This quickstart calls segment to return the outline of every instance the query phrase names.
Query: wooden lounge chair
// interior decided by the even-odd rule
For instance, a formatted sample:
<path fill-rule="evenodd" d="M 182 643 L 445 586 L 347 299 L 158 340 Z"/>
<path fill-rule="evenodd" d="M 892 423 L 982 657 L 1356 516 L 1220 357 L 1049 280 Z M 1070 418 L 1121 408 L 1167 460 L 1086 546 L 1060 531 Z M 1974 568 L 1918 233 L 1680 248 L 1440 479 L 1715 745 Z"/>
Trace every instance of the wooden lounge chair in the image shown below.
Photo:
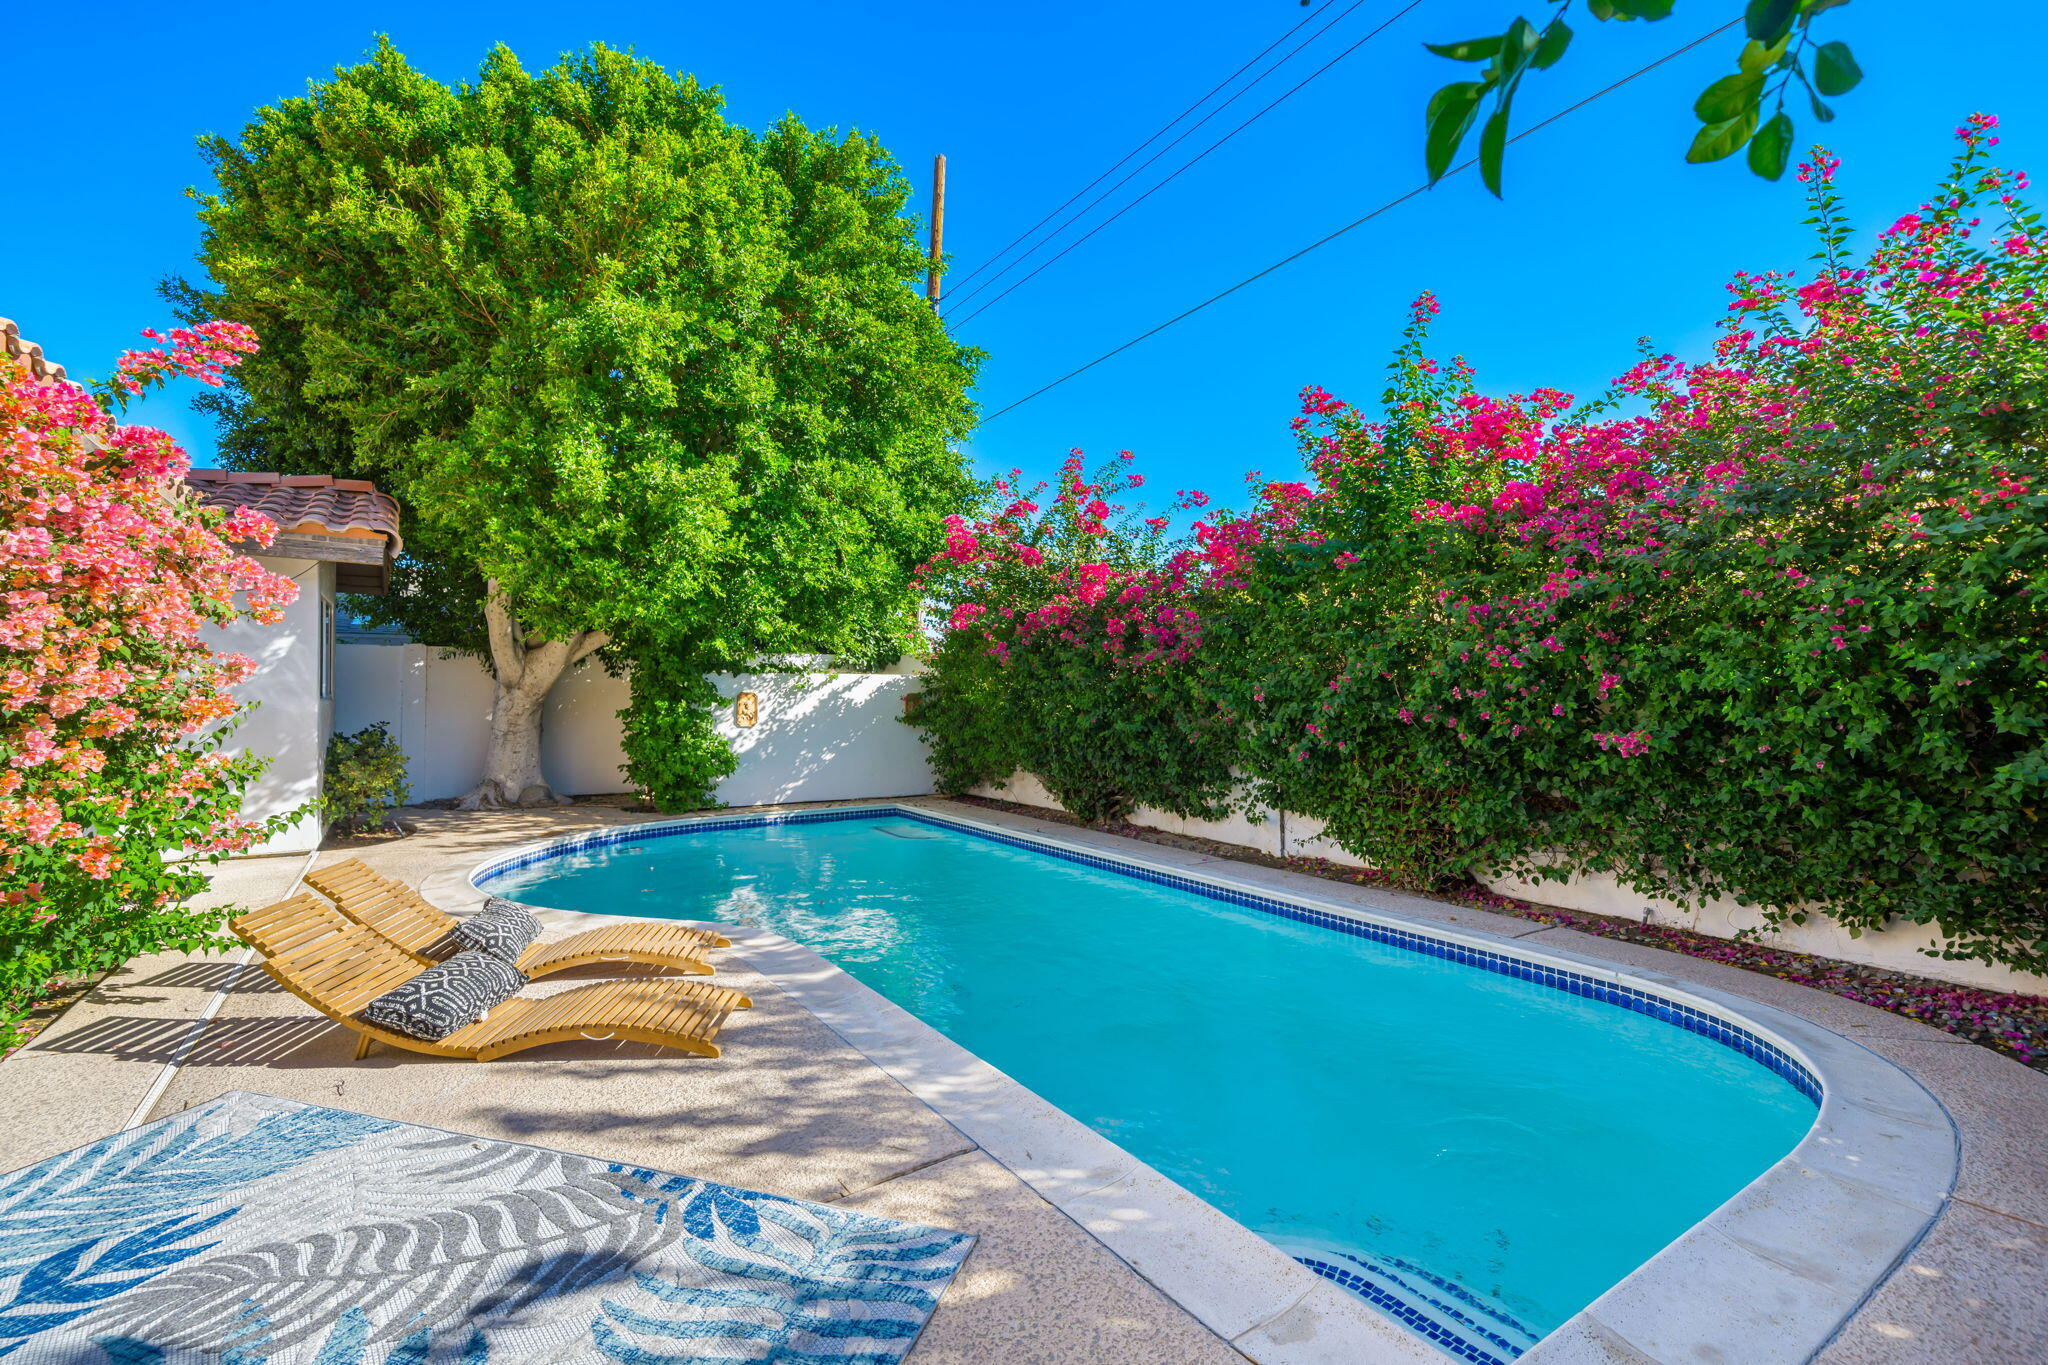
<path fill-rule="evenodd" d="M 713 932 L 671 923 L 636 921 L 584 931 L 559 940 L 535 942 L 522 952 L 514 966 L 534 978 L 579 966 L 621 961 L 661 966 L 685 973 L 710 974 L 715 970 L 705 958 L 712 948 L 729 946 L 730 940 Z M 435 907 L 405 883 L 379 875 L 356 858 L 308 873 L 305 882 L 337 904 L 343 914 L 395 943 L 422 964 L 438 960 L 426 950 L 445 943 L 459 920 Z"/>
<path fill-rule="evenodd" d="M 486 1018 L 437 1041 L 425 1041 L 369 1024 L 354 1017 L 366 1004 L 421 972 L 421 963 L 394 943 L 344 916 L 315 896 L 302 894 L 230 920 L 232 932 L 261 953 L 265 970 L 282 986 L 321 1013 L 361 1034 L 355 1056 L 361 1059 L 375 1042 L 432 1055 L 484 1061 L 545 1044 L 587 1038 L 619 1038 L 675 1048 L 709 1057 L 722 1055 L 714 1041 L 731 1011 L 752 1005 L 744 994 L 731 988 L 667 979 L 598 982 L 539 998 L 514 997 L 491 1008 Z"/>

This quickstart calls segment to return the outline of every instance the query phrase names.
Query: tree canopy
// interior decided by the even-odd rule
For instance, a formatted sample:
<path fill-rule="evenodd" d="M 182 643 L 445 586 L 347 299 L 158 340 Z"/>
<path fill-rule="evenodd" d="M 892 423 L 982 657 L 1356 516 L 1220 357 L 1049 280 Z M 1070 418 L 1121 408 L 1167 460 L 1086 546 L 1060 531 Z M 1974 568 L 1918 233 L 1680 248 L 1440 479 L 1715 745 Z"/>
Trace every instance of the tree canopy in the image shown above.
<path fill-rule="evenodd" d="M 408 554 L 394 594 L 365 608 L 431 642 L 485 650 L 487 583 L 522 645 L 575 640 L 574 655 L 609 639 L 615 656 L 717 666 L 783 650 L 872 651 L 908 613 L 908 579 L 970 487 L 953 441 L 971 422 L 967 394 L 980 353 L 956 345 L 909 285 L 926 270 L 900 169 L 869 135 L 809 129 L 791 114 L 758 135 L 726 121 L 717 90 L 602 45 L 532 75 L 502 46 L 489 54 L 475 80 L 450 87 L 419 73 L 386 39 L 366 61 L 258 112 L 239 137 L 202 140 L 217 188 L 199 196 L 208 284 L 172 286 L 189 310 L 255 326 L 265 347 L 218 403 L 225 459 L 237 466 L 372 477 L 405 505 Z"/>

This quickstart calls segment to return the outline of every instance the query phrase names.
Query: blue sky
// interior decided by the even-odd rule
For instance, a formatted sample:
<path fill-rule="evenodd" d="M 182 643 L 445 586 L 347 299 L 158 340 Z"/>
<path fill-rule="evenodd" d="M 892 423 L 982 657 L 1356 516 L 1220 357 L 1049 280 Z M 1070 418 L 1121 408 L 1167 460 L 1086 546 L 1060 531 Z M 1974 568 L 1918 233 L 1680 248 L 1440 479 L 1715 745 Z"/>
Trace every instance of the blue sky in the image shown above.
<path fill-rule="evenodd" d="M 194 135 L 239 129 L 251 110 L 360 55 L 381 30 L 433 76 L 458 81 L 500 40 L 536 67 L 591 41 L 611 42 L 724 87 L 732 117 L 757 127 L 782 114 L 876 132 L 922 185 L 934 151 L 949 156 L 948 245 L 964 275 L 1306 13 L 1292 0 L 1150 0 L 981 6 L 937 3 L 392 4 L 95 6 L 90 22 L 15 25 L 0 66 L 18 134 L 32 128 L 45 142 L 0 188 L 14 247 L 0 264 L 0 310 L 78 374 L 100 374 L 139 327 L 168 320 L 154 283 L 189 269 L 197 235 L 185 187 L 203 182 Z M 1756 181 L 1737 163 L 1684 166 L 1694 93 L 1733 66 L 1729 34 L 1511 149 L 1506 202 L 1494 202 L 1473 179 L 1448 182 L 1214 308 L 990 424 L 970 444 L 979 466 L 1049 474 L 1069 447 L 1135 450 L 1154 487 L 1203 487 L 1232 500 L 1247 468 L 1277 475 L 1296 466 L 1286 427 L 1302 384 L 1370 397 L 1411 296 L 1428 287 L 1443 299 L 1437 346 L 1470 356 L 1489 390 L 1554 385 L 1589 395 L 1631 360 L 1638 335 L 1685 354 L 1704 350 L 1731 271 L 1799 265 L 1810 248 L 1795 184 Z M 1417 184 L 1421 104 L 1459 69 L 1419 47 L 1497 30 L 1518 8 L 1508 0 L 1428 1 L 1156 196 L 959 332 L 990 352 L 978 397 L 990 412 Z M 2036 3 L 1987 3 L 1952 25 L 1903 0 L 1856 0 L 1816 26 L 1853 44 L 1867 76 L 1827 131 L 1859 222 L 1880 225 L 1918 202 L 1946 160 L 1950 128 L 1974 108 L 2001 114 L 2008 163 L 2048 168 L 2048 90 L 2021 65 L 2046 26 Z M 1685 0 L 1659 25 L 1580 23 L 1574 51 L 1522 95 L 1520 117 L 1534 122 L 1738 12 L 1738 0 Z M 1372 0 L 1153 169 L 1161 174 L 1399 9 L 1403 0 Z M 204 464 L 212 436 L 179 395 L 135 410 L 183 438 Z"/>

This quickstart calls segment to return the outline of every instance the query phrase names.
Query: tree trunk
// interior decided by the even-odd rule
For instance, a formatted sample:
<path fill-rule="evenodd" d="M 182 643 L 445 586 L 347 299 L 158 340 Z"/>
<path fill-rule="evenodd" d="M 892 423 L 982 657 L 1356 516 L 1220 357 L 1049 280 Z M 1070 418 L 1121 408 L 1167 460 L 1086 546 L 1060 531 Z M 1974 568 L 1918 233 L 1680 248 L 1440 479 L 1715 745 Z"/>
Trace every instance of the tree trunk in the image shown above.
<path fill-rule="evenodd" d="M 560 640 L 533 640 L 519 624 L 494 579 L 488 582 L 485 608 L 495 688 L 490 737 L 482 781 L 461 800 L 461 808 L 470 810 L 501 806 L 532 806 L 567 802 L 550 789 L 540 772 L 541 711 L 548 693 L 568 668 L 604 644 L 603 635 L 585 631 Z"/>

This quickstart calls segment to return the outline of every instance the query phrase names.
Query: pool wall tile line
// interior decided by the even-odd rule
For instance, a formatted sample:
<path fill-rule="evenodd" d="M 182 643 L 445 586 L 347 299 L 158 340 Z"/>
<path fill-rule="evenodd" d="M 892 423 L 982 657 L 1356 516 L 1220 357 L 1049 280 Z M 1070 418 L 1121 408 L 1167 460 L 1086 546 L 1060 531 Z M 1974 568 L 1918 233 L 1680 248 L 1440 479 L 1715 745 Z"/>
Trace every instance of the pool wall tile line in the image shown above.
<path fill-rule="evenodd" d="M 1059 825 L 922 797 L 808 810 L 699 817 L 615 827 L 515 848 L 477 865 L 462 882 L 468 893 L 490 877 L 579 851 L 720 830 L 901 817 L 1522 980 L 1656 1018 L 1734 1049 L 1776 1073 L 1819 1106 L 1814 1127 L 1788 1156 L 1520 1357 L 1524 1365 L 1568 1365 L 1625 1358 L 1665 1365 L 1714 1359 L 1757 1365 L 1802 1365 L 1818 1353 L 1945 1208 L 1957 1175 L 1957 1132 L 1946 1112 L 1910 1074 L 1847 1038 L 1791 1013 L 1673 975 L 1418 920 L 1393 909 L 1353 908 L 1304 892 L 1275 894 L 1185 867 L 1178 853 L 1135 843 L 1129 856 L 1106 853 L 1103 834 L 1083 845 Z M 1405 1342 L 1471 1365 L 1516 1360 L 1517 1332 L 1484 1329 L 1452 1301 L 1456 1290 L 1338 1255 L 1287 1255 L 798 943 L 745 926 L 721 926 L 744 958 L 1189 1311 L 1263 1365 L 1408 1359 Z M 1092 1217 L 1105 1178 L 1138 1219 Z M 1247 1326 L 1246 1304 L 1279 1294 L 1293 1304 Z M 1313 1289 L 1283 1288 L 1300 1280 L 1356 1305 L 1352 1319 Z M 550 912 L 577 925 L 617 922 L 612 916 Z"/>
<path fill-rule="evenodd" d="M 1358 1259 L 1346 1256 L 1342 1265 L 1315 1256 L 1296 1256 L 1298 1263 L 1363 1299 L 1455 1359 L 1478 1365 L 1506 1365 L 1520 1356 L 1528 1347 L 1483 1331 L 1468 1320 L 1457 1322 L 1446 1304 L 1432 1300 L 1426 1310 L 1391 1288 Z"/>

